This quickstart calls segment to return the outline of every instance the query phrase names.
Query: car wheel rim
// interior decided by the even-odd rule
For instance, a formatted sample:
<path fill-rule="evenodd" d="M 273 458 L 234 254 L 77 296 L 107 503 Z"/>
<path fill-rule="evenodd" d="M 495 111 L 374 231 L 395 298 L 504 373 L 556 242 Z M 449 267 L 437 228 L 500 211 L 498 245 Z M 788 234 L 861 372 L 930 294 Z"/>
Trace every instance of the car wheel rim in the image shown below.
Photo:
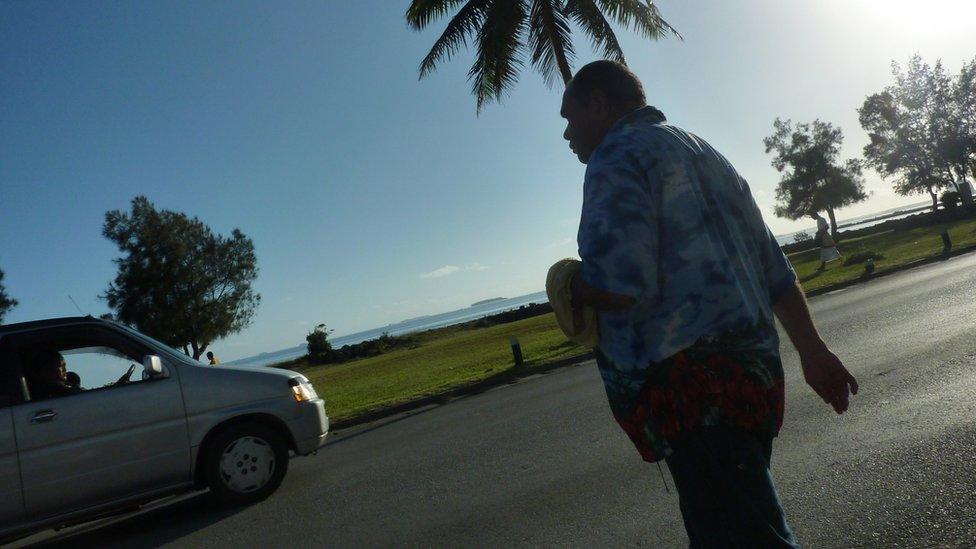
<path fill-rule="evenodd" d="M 240 493 L 246 493 L 258 490 L 265 486 L 273 476 L 276 466 L 275 453 L 271 446 L 263 439 L 253 436 L 245 436 L 235 440 L 226 447 L 221 457 L 220 464 L 220 471 L 223 482 L 230 490 Z"/>

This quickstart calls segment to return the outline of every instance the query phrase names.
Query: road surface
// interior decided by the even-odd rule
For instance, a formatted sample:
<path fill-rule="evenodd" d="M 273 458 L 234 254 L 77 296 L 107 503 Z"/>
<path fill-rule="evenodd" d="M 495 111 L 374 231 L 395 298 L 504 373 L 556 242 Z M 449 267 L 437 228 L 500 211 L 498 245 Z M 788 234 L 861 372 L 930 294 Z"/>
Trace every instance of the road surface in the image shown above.
<path fill-rule="evenodd" d="M 269 547 L 488 546 L 683 547 L 686 543 L 673 488 L 667 493 L 657 466 L 643 463 L 610 416 L 595 366 L 587 362 L 439 406 L 337 434 L 316 456 L 295 459 L 280 491 L 262 504 L 235 510 L 213 510 L 205 497 L 191 497 L 97 527 L 34 536 L 24 542 L 46 545 L 105 544 L 129 546 Z M 773 470 L 789 518 L 801 543 L 809 547 L 975 547 L 976 539 L 976 254 L 969 254 L 815 298 L 810 303 L 825 338 L 860 381 L 861 391 L 845 416 L 837 416 L 803 383 L 794 351 L 784 342 L 787 394 L 785 426 L 774 447 Z"/>

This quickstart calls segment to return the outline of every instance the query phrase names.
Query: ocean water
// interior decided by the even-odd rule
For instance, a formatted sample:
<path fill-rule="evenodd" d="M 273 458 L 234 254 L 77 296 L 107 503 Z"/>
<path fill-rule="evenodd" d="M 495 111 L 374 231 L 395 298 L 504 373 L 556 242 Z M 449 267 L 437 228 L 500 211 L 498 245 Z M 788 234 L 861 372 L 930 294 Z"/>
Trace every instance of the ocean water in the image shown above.
<path fill-rule="evenodd" d="M 448 312 L 409 319 L 401 322 L 374 329 L 337 337 L 330 339 L 332 346 L 336 348 L 380 337 L 384 333 L 399 335 L 453 325 L 514 309 L 533 303 L 548 303 L 546 292 L 542 291 L 516 297 L 499 300 Z M 293 347 L 233 361 L 225 362 L 229 365 L 251 367 L 265 366 L 301 357 L 308 352 L 305 343 Z"/>

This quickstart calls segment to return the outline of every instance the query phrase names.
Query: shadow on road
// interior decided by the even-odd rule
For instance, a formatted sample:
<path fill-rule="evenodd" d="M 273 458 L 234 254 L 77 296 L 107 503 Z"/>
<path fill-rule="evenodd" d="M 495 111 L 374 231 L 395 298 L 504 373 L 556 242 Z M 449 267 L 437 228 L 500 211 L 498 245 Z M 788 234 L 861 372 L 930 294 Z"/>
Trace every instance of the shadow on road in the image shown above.
<path fill-rule="evenodd" d="M 113 518 L 74 528 L 29 546 L 37 548 L 52 547 L 124 546 L 132 548 L 155 547 L 177 540 L 191 533 L 205 528 L 239 512 L 247 507 L 218 507 L 207 493 L 203 492 L 165 504 L 153 504 L 151 508 L 125 516 Z"/>

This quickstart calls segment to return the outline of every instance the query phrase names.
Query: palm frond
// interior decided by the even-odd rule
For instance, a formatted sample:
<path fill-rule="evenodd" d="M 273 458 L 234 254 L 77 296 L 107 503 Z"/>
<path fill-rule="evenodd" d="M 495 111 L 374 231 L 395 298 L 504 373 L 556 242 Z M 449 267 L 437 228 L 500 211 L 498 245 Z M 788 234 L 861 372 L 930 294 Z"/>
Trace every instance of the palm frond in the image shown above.
<path fill-rule="evenodd" d="M 568 20 L 564 12 L 564 8 L 559 0 L 534 0 L 529 20 L 529 46 L 532 51 L 532 64 L 542 75 L 547 86 L 551 88 L 558 70 L 565 84 L 573 77 L 570 62 L 576 56 L 571 40 L 571 33 Z"/>
<path fill-rule="evenodd" d="M 477 111 L 479 114 L 485 103 L 492 100 L 498 101 L 517 81 L 520 70 L 524 63 L 521 57 L 523 46 L 522 40 L 528 16 L 525 0 L 493 0 L 490 5 L 478 34 L 478 51 L 476 59 L 468 74 L 469 78 L 474 80 L 472 90 L 477 99 Z"/>
<path fill-rule="evenodd" d="M 594 0 L 568 0 L 565 7 L 565 12 L 581 29 L 590 38 L 593 48 L 599 51 L 604 58 L 626 63 L 625 57 L 613 30 Z"/>
<path fill-rule="evenodd" d="M 469 0 L 450 21 L 442 34 L 433 45 L 430 51 L 421 62 L 419 78 L 424 78 L 436 69 L 437 64 L 443 61 L 448 61 L 462 46 L 466 47 L 469 38 L 477 36 L 486 18 L 487 9 L 491 4 L 491 0 Z"/>
<path fill-rule="evenodd" d="M 451 12 L 456 6 L 465 0 L 413 0 L 407 10 L 405 15 L 408 25 L 415 30 L 422 30 L 435 19 L 437 19 Z"/>
<path fill-rule="evenodd" d="M 669 33 L 682 40 L 680 33 L 664 20 L 657 7 L 652 0 L 598 0 L 602 9 L 610 18 L 614 19 L 619 23 L 629 28 L 633 26 L 636 31 L 645 38 L 656 40 L 663 38 L 665 34 Z"/>

